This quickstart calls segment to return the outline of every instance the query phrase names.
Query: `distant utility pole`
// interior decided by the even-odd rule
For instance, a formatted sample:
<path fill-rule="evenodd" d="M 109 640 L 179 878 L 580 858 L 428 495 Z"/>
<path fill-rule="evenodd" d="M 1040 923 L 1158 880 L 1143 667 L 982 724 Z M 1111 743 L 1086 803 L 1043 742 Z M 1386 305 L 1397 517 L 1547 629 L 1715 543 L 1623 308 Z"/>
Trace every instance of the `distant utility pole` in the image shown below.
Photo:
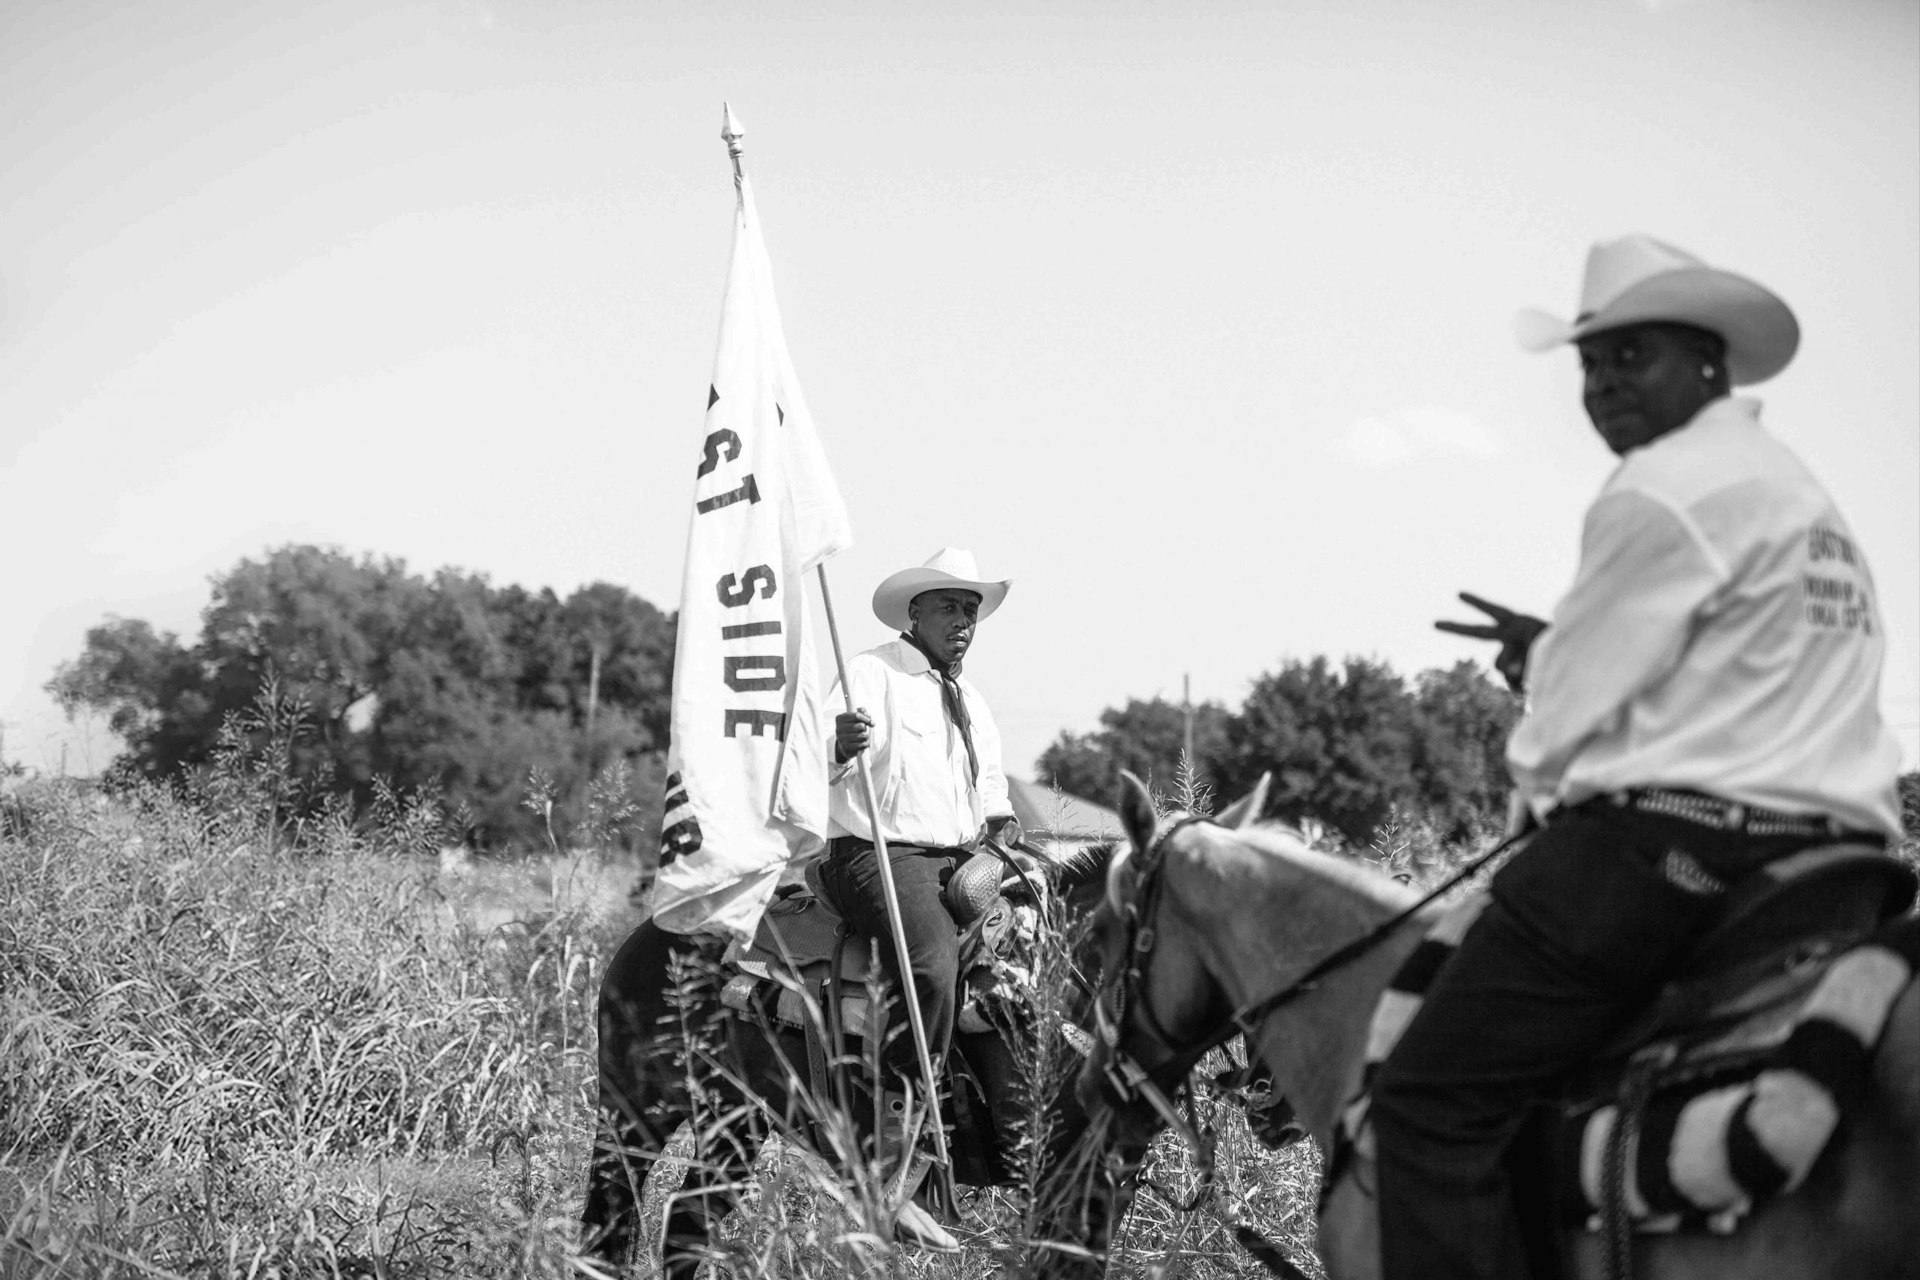
<path fill-rule="evenodd" d="M 592 735 L 596 717 L 599 692 L 603 642 L 597 638 L 590 640 L 590 672 L 586 724 L 588 736 Z"/>
<path fill-rule="evenodd" d="M 1183 673 L 1183 753 L 1189 769 L 1198 770 L 1193 754 L 1193 714 L 1190 693 L 1190 673 Z"/>

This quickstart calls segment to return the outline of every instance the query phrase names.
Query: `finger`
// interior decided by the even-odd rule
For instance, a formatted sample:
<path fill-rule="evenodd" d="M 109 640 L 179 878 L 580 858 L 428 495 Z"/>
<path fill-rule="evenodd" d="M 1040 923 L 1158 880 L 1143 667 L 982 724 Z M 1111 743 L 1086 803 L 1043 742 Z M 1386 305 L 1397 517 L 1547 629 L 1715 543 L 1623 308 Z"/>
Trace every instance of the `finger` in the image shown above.
<path fill-rule="evenodd" d="M 1442 620 L 1434 622 L 1435 628 L 1445 632 L 1477 639 L 1495 640 L 1502 639 L 1499 627 L 1483 624 L 1461 623 Z"/>
<path fill-rule="evenodd" d="M 1499 621 L 1504 622 L 1513 616 L 1512 611 L 1505 607 L 1468 592 L 1461 592 L 1457 594 L 1462 601 Z"/>

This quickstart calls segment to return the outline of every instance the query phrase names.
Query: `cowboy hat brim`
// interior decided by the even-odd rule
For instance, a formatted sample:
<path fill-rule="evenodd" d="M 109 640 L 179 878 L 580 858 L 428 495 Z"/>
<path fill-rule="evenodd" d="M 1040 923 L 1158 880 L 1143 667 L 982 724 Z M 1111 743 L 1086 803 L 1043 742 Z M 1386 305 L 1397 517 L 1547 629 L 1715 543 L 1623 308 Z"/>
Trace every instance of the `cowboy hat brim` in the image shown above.
<path fill-rule="evenodd" d="M 1658 273 L 1633 284 L 1597 311 L 1568 322 L 1536 308 L 1525 308 L 1514 317 L 1514 335 L 1521 348 L 1537 353 L 1613 328 L 1658 321 L 1690 324 L 1719 335 L 1726 342 L 1728 372 L 1734 385 L 1754 385 L 1776 375 L 1792 360 L 1799 343 L 1799 326 L 1792 312 L 1777 295 L 1745 277 L 1711 268 L 1689 267 Z"/>
<path fill-rule="evenodd" d="M 874 592 L 872 606 L 875 614 L 886 625 L 898 631 L 911 629 L 909 606 L 912 599 L 923 592 L 941 589 L 972 591 L 981 597 L 977 618 L 984 620 L 1001 606 L 1011 585 L 1011 580 L 992 582 L 960 578 L 937 569 L 921 566 L 896 572 L 881 582 Z"/>

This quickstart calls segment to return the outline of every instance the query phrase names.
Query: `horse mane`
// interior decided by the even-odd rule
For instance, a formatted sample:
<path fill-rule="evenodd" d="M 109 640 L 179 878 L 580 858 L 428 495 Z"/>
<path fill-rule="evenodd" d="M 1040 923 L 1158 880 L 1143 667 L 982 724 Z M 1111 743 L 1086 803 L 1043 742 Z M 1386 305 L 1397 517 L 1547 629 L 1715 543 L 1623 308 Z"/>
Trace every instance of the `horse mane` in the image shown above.
<path fill-rule="evenodd" d="M 1096 844 L 1076 847 L 1061 853 L 1048 853 L 1043 858 L 1055 875 L 1057 886 L 1063 891 L 1083 883 L 1095 876 L 1103 876 L 1111 863 L 1118 846 L 1118 841 L 1109 839 Z"/>
<path fill-rule="evenodd" d="M 1264 854 L 1293 864 L 1309 875 L 1345 888 L 1390 910 L 1399 910 L 1413 902 L 1418 895 L 1413 889 L 1350 857 L 1327 853 L 1312 848 L 1298 829 L 1282 822 L 1264 822 L 1230 833 L 1241 842 Z"/>

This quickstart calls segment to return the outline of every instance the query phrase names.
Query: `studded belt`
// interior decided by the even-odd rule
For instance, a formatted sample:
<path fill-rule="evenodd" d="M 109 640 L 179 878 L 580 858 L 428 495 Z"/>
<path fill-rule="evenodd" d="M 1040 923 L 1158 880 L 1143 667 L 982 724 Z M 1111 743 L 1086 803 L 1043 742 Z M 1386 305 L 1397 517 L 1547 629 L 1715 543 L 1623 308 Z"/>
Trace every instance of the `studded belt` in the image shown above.
<path fill-rule="evenodd" d="M 1879 842 L 1881 838 L 1875 834 L 1851 830 L 1829 815 L 1792 814 L 1727 800 L 1694 791 L 1658 788 L 1633 788 L 1598 798 L 1620 808 L 1677 819 L 1715 830 L 1757 837 L 1786 837 L 1812 839 L 1861 839 Z"/>

